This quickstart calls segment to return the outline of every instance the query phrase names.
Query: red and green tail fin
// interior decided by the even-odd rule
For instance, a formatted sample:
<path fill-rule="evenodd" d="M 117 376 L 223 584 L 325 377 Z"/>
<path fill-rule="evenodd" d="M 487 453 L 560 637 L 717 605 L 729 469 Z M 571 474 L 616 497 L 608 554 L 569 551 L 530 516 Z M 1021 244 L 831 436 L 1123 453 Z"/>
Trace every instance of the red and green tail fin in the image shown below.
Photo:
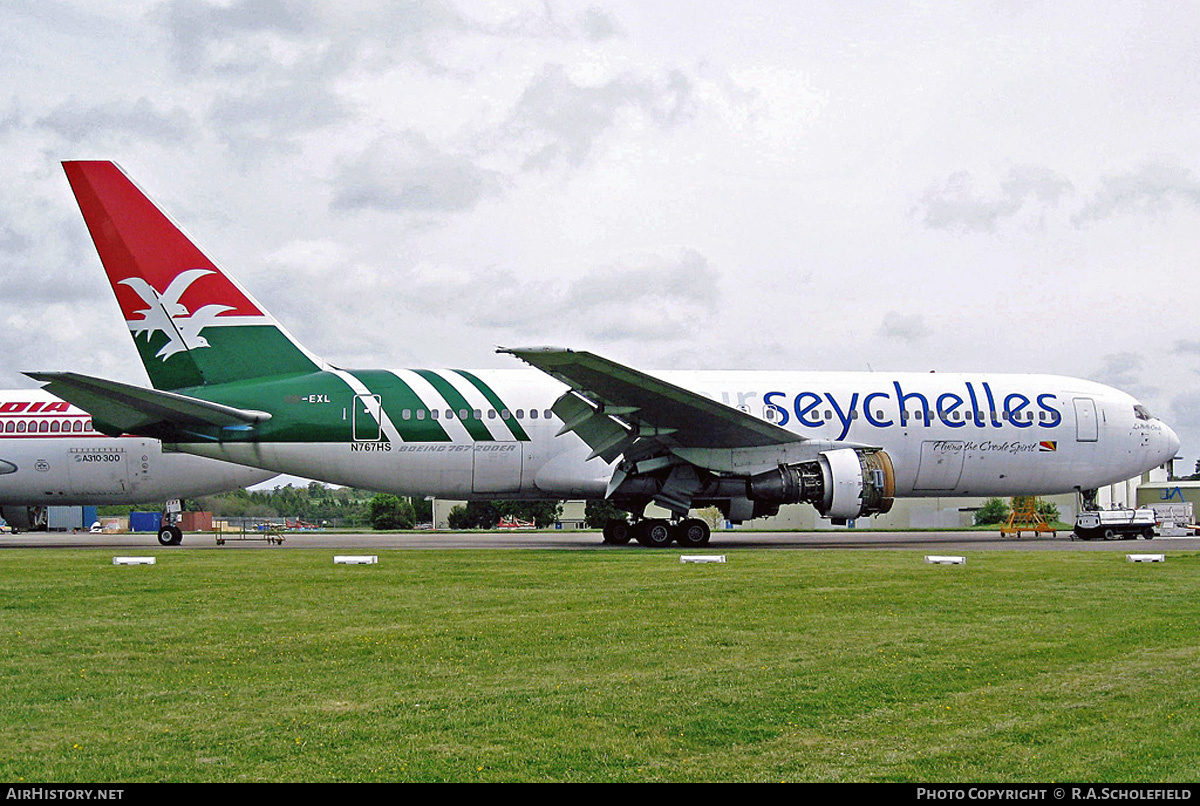
<path fill-rule="evenodd" d="M 325 368 L 324 362 L 307 351 L 232 278 L 225 273 L 111 161 L 69 161 L 62 164 L 153 387 L 168 390 L 232 382 L 284 374 L 311 372 Z"/>

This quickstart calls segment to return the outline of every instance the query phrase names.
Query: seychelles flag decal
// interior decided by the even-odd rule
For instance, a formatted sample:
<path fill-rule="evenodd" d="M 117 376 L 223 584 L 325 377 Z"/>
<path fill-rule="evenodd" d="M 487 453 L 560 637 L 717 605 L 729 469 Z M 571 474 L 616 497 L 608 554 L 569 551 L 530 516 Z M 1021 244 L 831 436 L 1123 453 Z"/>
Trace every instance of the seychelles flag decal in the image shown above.
<path fill-rule="evenodd" d="M 1039 452 L 1055 452 L 1057 449 L 1057 441 L 1041 441 L 1039 444 Z"/>

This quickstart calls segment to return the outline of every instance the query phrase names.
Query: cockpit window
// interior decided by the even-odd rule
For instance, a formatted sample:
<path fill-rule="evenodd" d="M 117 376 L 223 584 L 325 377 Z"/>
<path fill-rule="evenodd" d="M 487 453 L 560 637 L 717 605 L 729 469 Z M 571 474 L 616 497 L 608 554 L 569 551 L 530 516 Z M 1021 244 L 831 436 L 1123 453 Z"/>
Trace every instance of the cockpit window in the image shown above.
<path fill-rule="evenodd" d="M 1135 415 L 1138 419 L 1146 421 L 1154 419 L 1148 410 L 1143 406 L 1139 404 L 1135 404 L 1134 409 Z"/>

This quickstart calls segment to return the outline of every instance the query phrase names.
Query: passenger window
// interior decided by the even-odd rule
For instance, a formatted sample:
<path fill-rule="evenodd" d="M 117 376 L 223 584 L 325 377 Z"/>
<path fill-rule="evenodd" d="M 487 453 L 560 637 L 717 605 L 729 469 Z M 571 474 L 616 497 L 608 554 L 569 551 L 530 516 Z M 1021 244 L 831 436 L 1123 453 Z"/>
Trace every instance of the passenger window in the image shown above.
<path fill-rule="evenodd" d="M 531 419 L 537 419 L 539 415 L 538 410 L 534 409 L 530 410 L 529 414 Z"/>

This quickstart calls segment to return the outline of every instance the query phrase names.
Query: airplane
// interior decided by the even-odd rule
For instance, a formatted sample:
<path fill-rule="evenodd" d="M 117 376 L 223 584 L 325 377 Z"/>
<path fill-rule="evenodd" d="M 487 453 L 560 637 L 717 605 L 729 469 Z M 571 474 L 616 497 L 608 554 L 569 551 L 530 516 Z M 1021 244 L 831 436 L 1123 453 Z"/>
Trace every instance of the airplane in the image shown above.
<path fill-rule="evenodd" d="M 48 506 L 126 504 L 205 495 L 253 485 L 277 475 L 273 472 L 213 460 L 184 453 L 165 452 L 160 441 L 136 435 L 109 436 L 96 429 L 90 414 L 39 389 L 0 390 L 0 515 L 13 529 L 24 530 L 42 527 Z M 157 539 L 164 545 L 177 545 L 183 538 L 177 525 L 164 524 Z"/>
<path fill-rule="evenodd" d="M 777 512 L 782 504 L 809 503 L 834 523 L 888 511 L 897 497 L 1046 495 L 1079 491 L 1093 507 L 1097 487 L 1134 477 L 1171 459 L 1180 445 L 1176 434 L 1129 395 L 1100 383 L 1049 375 L 970 373 L 696 371 L 644 372 L 589 352 L 547 347 L 498 349 L 531 366 L 488 370 L 349 370 L 330 364 L 304 347 L 230 275 L 221 269 L 111 161 L 67 161 L 64 169 L 152 385 L 151 389 L 69 372 L 27 372 L 53 393 L 92 413 L 98 430 L 155 437 L 183 452 L 359 488 L 453 499 L 610 499 L 632 516 L 608 521 L 602 533 L 607 544 L 707 545 L 711 530 L 689 511 L 714 505 L 734 524 Z M 647 516 L 653 502 L 671 516 Z"/>

